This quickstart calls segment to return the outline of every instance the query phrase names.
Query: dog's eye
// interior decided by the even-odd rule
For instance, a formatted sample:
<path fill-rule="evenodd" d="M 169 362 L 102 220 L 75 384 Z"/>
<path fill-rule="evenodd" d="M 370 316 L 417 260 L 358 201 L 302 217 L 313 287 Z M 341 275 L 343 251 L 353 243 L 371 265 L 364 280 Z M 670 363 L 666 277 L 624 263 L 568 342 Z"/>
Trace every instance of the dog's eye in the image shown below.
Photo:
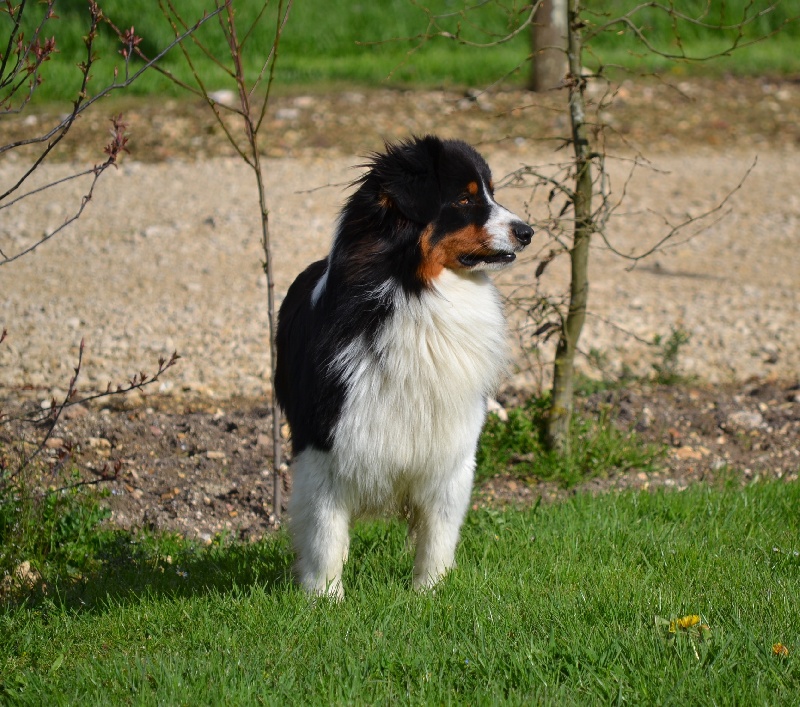
<path fill-rule="evenodd" d="M 468 206 L 473 204 L 475 199 L 470 195 L 464 195 L 459 197 L 455 204 L 455 205 L 460 206 Z"/>

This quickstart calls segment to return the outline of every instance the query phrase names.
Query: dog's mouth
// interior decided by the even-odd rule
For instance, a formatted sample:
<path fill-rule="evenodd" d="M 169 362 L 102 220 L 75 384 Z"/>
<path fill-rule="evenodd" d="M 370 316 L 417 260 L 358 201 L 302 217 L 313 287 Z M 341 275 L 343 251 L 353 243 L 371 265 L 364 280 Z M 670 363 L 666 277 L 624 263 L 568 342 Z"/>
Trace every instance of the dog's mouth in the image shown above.
<path fill-rule="evenodd" d="M 459 262 L 465 267 L 471 268 L 481 264 L 500 265 L 504 265 L 509 264 L 516 259 L 516 254 L 512 252 L 504 251 L 485 254 L 463 254 L 458 257 Z"/>

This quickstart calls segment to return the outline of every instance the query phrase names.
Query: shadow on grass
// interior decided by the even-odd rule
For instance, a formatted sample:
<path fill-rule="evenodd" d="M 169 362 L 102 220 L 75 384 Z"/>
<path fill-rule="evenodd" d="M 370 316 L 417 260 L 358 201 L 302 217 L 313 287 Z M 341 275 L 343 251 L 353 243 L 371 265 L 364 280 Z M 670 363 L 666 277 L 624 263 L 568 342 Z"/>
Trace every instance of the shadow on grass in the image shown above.
<path fill-rule="evenodd" d="M 298 591 L 292 572 L 293 553 L 287 533 L 283 531 L 271 535 L 254 544 L 217 538 L 210 546 L 201 546 L 174 535 L 135 534 L 118 530 L 98 531 L 92 539 L 92 560 L 77 578 L 64 570 L 57 572 L 52 568 L 45 574 L 45 586 L 12 598 L 7 606 L 35 608 L 49 605 L 77 612 L 103 611 L 108 607 L 135 603 L 144 598 L 163 597 L 181 598 L 209 594 L 245 593 L 255 586 L 266 594 Z M 400 581 L 410 589 L 413 555 L 406 543 L 407 527 L 403 521 L 357 522 L 351 533 L 350 558 L 345 567 L 344 578 L 346 585 L 355 588 L 367 580 L 383 584 Z"/>
<path fill-rule="evenodd" d="M 226 542 L 224 538 L 206 546 L 195 545 L 175 536 L 138 536 L 122 531 L 108 531 L 95 538 L 96 546 L 91 569 L 83 571 L 77 578 L 66 573 L 46 577 L 44 586 L 25 596 L 16 597 L 12 604 L 26 604 L 30 607 L 53 603 L 63 608 L 83 612 L 103 609 L 109 605 L 134 603 L 145 597 L 186 597 L 205 594 L 237 592 L 257 585 L 267 593 L 290 590 L 293 585 L 291 566 L 293 557 L 286 532 L 281 532 L 256 543 Z"/>

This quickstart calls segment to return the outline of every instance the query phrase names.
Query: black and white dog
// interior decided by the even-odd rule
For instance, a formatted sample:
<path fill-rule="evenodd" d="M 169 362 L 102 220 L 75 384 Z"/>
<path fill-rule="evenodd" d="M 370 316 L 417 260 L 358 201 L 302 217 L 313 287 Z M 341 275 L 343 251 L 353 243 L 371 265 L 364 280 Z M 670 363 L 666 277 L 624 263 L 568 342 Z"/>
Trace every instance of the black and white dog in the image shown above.
<path fill-rule="evenodd" d="M 384 153 L 373 155 L 341 213 L 329 257 L 310 265 L 291 286 L 279 311 L 276 393 L 291 426 L 294 458 L 294 481 L 288 512 L 299 581 L 309 592 L 342 597 L 341 572 L 348 555 L 350 521 L 356 516 L 408 510 L 417 542 L 413 584 L 418 589 L 433 586 L 454 563 L 454 553 L 471 494 L 477 440 L 485 417 L 487 396 L 495 390 L 508 362 L 504 319 L 498 293 L 485 272 L 507 267 L 531 240 L 533 229 L 494 200 L 491 173 L 484 159 L 467 143 L 427 136 L 387 147 Z"/>

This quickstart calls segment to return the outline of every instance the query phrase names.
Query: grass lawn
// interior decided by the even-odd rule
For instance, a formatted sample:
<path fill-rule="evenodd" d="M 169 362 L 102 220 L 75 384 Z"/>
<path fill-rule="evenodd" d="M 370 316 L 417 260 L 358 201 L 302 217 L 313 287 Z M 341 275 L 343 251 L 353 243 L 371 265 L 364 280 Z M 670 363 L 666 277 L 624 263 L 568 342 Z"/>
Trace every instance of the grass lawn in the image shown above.
<path fill-rule="evenodd" d="M 525 29 L 508 41 L 497 42 L 520 26 L 527 14 L 525 3 L 397 0 L 332 4 L 326 0 L 305 0 L 293 4 L 281 41 L 275 80 L 281 89 L 338 84 L 425 86 L 485 86 L 500 81 L 523 85 L 529 75 L 530 35 Z M 615 65 L 635 75 L 648 72 L 760 74 L 800 72 L 800 54 L 796 50 L 800 35 L 800 0 L 785 0 L 769 5 L 769 11 L 748 0 L 731 0 L 722 4 L 699 1 L 677 3 L 676 8 L 686 13 L 681 19 L 635 0 L 586 0 L 583 14 L 588 40 L 584 58 L 585 66 Z M 36 100 L 72 100 L 81 81 L 76 65 L 86 60 L 84 41 L 89 22 L 85 1 L 58 4 L 58 18 L 47 23 L 42 36 L 55 36 L 58 53 L 42 67 L 43 84 L 36 90 Z M 140 49 L 151 59 L 163 51 L 174 37 L 171 26 L 152 0 L 103 0 L 99 3 L 105 15 L 120 29 L 133 28 L 141 40 Z M 96 58 L 88 91 L 95 92 L 112 82 L 115 65 L 124 74 L 120 42 L 107 25 L 101 25 L 94 47 Z M 273 41 L 279 2 L 270 2 L 262 20 L 248 38 L 243 59 L 250 80 L 259 74 Z M 186 45 L 209 89 L 234 88 L 224 71 L 189 41 Z M 182 90 L 155 72 L 147 72 L 128 89 L 129 93 L 181 95 Z M 197 36 L 215 57 L 226 59 L 227 45 L 216 18 L 197 31 Z M 262 0 L 235 0 L 239 36 L 244 36 L 264 6 Z M 214 7 L 212 0 L 180 0 L 172 4 L 188 26 Z M 183 81 L 195 84 L 180 49 L 174 48 L 160 64 Z M 23 25 L 27 37 L 32 36 L 44 6 L 28 4 Z M 733 46 L 736 50 L 714 62 L 677 62 L 663 58 L 658 53 L 699 58 L 727 52 Z M 13 19 L 0 12 L 0 40 L 12 30 Z M 628 15 L 633 25 L 609 21 Z M 456 34 L 471 45 L 453 41 Z"/>
<path fill-rule="evenodd" d="M 347 596 L 343 604 L 311 603 L 289 580 L 290 557 L 284 535 L 256 545 L 220 544 L 200 549 L 170 538 L 133 540 L 129 535 L 107 535 L 99 567 L 79 583 L 54 582 L 43 597 L 3 608 L 0 617 L 0 701 L 16 704 L 376 704 L 399 703 L 708 704 L 790 704 L 800 693 L 800 484 L 775 483 L 713 489 L 694 487 L 684 492 L 575 497 L 567 503 L 522 511 L 476 511 L 469 514 L 458 555 L 459 566 L 433 594 L 415 595 L 410 588 L 412 557 L 404 549 L 404 528 L 399 524 L 371 523 L 357 527 L 345 578 Z M 668 621 L 699 614 L 701 625 L 671 630 Z M 777 642 L 788 648 L 788 656 L 773 653 Z"/>

